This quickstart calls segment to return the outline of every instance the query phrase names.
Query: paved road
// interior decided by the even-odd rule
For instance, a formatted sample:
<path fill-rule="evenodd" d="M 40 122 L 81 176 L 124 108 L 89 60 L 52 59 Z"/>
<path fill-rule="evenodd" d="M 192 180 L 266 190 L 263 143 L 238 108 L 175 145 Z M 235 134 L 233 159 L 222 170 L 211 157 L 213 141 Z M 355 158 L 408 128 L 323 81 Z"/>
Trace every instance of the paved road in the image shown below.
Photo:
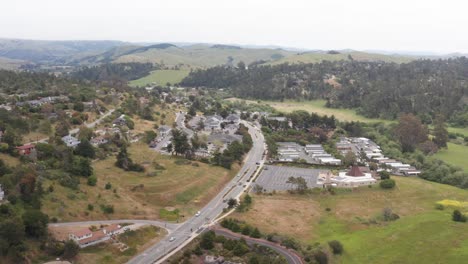
<path fill-rule="evenodd" d="M 193 137 L 194 133 L 194 131 L 190 129 L 188 129 L 185 125 L 185 117 L 186 113 L 182 112 L 178 112 L 177 114 L 176 112 L 176 120 L 177 128 L 185 132 L 187 135 L 189 139 Z"/>
<path fill-rule="evenodd" d="M 294 250 L 290 250 L 272 242 L 266 240 L 253 238 L 232 232 L 223 228 L 214 228 L 212 229 L 217 235 L 221 235 L 230 239 L 236 239 L 244 238 L 249 245 L 256 244 L 268 247 L 275 251 L 284 257 L 289 264 L 304 264 L 301 258 Z"/>
<path fill-rule="evenodd" d="M 161 264 L 167 254 L 178 250 L 183 247 L 186 243 L 198 235 L 196 231 L 200 228 L 204 228 L 212 224 L 215 219 L 220 215 L 227 206 L 226 201 L 232 198 L 238 198 L 249 186 L 251 182 L 246 182 L 255 172 L 258 166 L 256 163 L 259 162 L 263 165 L 263 154 L 265 150 L 264 138 L 259 129 L 244 122 L 248 127 L 253 140 L 253 147 L 247 155 L 244 161 L 244 164 L 237 176 L 232 179 L 221 192 L 202 209 L 200 215 L 192 217 L 174 230 L 172 234 L 133 258 L 127 263 L 132 264 L 148 264 L 156 262 Z M 169 240 L 173 237 L 173 241 Z"/>
<path fill-rule="evenodd" d="M 103 220 L 91 221 L 73 222 L 51 223 L 48 226 L 55 227 L 81 226 L 102 225 L 106 224 L 123 223 L 144 224 L 156 226 L 163 228 L 165 228 L 170 233 L 174 230 L 178 228 L 181 224 L 178 224 L 161 221 L 153 220 L 147 220 L 127 219 L 118 219 L 114 220 Z"/>
<path fill-rule="evenodd" d="M 116 109 L 111 109 L 100 117 L 100 118 L 91 123 L 84 123 L 85 126 L 89 128 L 93 128 L 97 125 L 104 119 L 112 114 L 115 110 Z M 45 138 L 43 138 L 36 141 L 26 143 L 25 145 L 27 144 L 46 143 L 49 139 L 49 137 Z M 79 132 L 79 128 L 76 128 L 69 131 L 70 136 L 71 134 L 75 134 Z"/>

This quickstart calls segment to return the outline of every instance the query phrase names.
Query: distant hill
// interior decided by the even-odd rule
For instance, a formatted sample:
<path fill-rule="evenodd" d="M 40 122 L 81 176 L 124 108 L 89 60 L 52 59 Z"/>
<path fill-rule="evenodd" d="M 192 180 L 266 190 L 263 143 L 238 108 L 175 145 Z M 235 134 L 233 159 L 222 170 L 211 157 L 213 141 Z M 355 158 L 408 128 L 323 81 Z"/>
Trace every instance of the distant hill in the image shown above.
<path fill-rule="evenodd" d="M 194 67 L 211 67 L 217 65 L 224 65 L 228 64 L 235 65 L 241 61 L 247 64 L 259 61 L 273 61 L 296 54 L 293 52 L 274 49 L 262 49 L 242 48 L 237 46 L 221 45 L 209 45 L 197 44 L 195 45 L 178 47 L 174 45 L 169 47 L 162 48 L 152 47 L 139 48 L 117 57 L 113 62 L 147 62 L 163 64 L 170 66 L 178 65 L 182 64 Z"/>
<path fill-rule="evenodd" d="M 55 41 L 33 40 L 11 39 L 0 39 L 0 57 L 17 60 L 22 60 L 35 63 L 54 63 L 61 64 L 66 63 L 80 57 L 98 54 L 115 47 L 124 45 L 126 43 L 119 41 Z"/>
<path fill-rule="evenodd" d="M 346 50 L 344 51 L 320 51 L 306 52 L 300 53 L 280 59 L 270 63 L 271 64 L 275 64 L 288 63 L 292 64 L 297 63 L 318 63 L 326 60 L 330 61 L 347 60 L 352 59 L 358 61 L 381 61 L 385 62 L 406 63 L 419 58 L 415 56 L 392 55 L 388 55 L 373 53 Z"/>

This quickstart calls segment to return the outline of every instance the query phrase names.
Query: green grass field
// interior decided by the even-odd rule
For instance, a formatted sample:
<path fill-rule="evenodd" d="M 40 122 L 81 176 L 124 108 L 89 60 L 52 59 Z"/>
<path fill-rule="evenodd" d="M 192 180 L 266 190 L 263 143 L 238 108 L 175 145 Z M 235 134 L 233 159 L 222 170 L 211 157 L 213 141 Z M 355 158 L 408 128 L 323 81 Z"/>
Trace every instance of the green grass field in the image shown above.
<path fill-rule="evenodd" d="M 468 137 L 468 127 L 466 128 L 450 127 L 448 127 L 448 131 L 454 133 L 458 133 L 464 135 L 466 137 Z"/>
<path fill-rule="evenodd" d="M 281 112 L 289 113 L 298 110 L 304 110 L 308 112 L 314 112 L 320 115 L 334 115 L 338 120 L 343 121 L 349 121 L 372 122 L 383 122 L 388 123 L 393 121 L 388 120 L 373 118 L 367 118 L 356 113 L 356 111 L 352 109 L 343 109 L 328 108 L 325 106 L 326 102 L 325 100 L 319 100 L 303 101 L 299 102 L 290 100 L 287 100 L 283 102 L 273 101 L 263 101 L 259 100 L 261 104 L 265 104 L 269 105 L 277 110 Z M 257 101 L 245 100 L 248 103 L 257 103 Z M 235 98 L 230 98 L 229 101 L 242 100 Z"/>
<path fill-rule="evenodd" d="M 448 143 L 448 149 L 443 149 L 438 151 L 434 156 L 435 157 L 444 161 L 450 164 L 461 167 L 462 168 L 467 172 L 468 172 L 468 146 L 458 145 L 459 144 Z"/>
<path fill-rule="evenodd" d="M 141 87 L 153 83 L 164 86 L 168 83 L 172 85 L 179 83 L 180 81 L 188 75 L 190 71 L 188 70 L 158 70 L 150 72 L 150 75 L 144 77 L 136 80 L 130 81 L 130 85 L 133 86 L 139 86 Z"/>
<path fill-rule="evenodd" d="M 257 227 L 264 233 L 276 232 L 296 238 L 304 244 L 309 245 L 319 242 L 323 245 L 332 240 L 339 240 L 344 246 L 345 253 L 331 263 L 463 263 L 468 257 L 468 223 L 456 223 L 451 220 L 451 214 L 454 208 L 446 208 L 442 210 L 436 210 L 435 205 L 439 200 L 450 199 L 464 202 L 468 202 L 468 191 L 446 185 L 430 182 L 417 178 L 395 177 L 398 186 L 392 190 L 383 190 L 376 186 L 372 188 L 363 187 L 350 191 L 338 191 L 337 195 L 312 194 L 304 196 L 284 194 L 253 196 L 253 207 L 245 213 L 234 213 L 234 217 Z M 389 208 L 401 218 L 395 221 L 385 222 L 381 218 L 383 208 Z"/>

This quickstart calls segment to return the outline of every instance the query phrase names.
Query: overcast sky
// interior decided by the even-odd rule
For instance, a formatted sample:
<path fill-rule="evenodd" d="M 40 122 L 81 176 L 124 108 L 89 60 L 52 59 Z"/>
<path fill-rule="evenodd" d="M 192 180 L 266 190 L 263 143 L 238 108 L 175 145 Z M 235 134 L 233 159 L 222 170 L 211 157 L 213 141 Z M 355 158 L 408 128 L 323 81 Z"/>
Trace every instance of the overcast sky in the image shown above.
<path fill-rule="evenodd" d="M 373 0 L 163 0 L 3 0 L 0 6 L 0 37 L 12 38 L 59 40 L 102 40 L 107 39 L 137 42 L 193 42 L 264 45 L 277 45 L 311 49 L 345 49 L 370 50 L 456 52 L 468 52 L 468 2 L 461 0 L 389 0 L 385 1 Z"/>

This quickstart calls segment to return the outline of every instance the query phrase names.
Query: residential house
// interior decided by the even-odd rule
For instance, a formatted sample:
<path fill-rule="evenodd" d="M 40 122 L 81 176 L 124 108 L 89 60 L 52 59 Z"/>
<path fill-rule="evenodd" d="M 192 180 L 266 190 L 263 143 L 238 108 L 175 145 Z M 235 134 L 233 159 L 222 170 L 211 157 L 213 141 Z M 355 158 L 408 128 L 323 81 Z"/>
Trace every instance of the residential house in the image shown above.
<path fill-rule="evenodd" d="M 69 239 L 73 240 L 82 248 L 100 243 L 108 240 L 114 235 L 120 232 L 121 226 L 117 224 L 112 224 L 101 229 L 94 232 L 87 228 L 76 231 L 69 234 Z"/>
<path fill-rule="evenodd" d="M 229 115 L 225 118 L 226 123 L 227 122 L 233 124 L 238 124 L 240 121 L 240 116 L 237 114 L 231 114 Z"/>
<path fill-rule="evenodd" d="M 103 228 L 103 232 L 107 235 L 111 236 L 117 234 L 119 230 L 120 230 L 122 226 L 117 224 L 112 224 Z"/>
<path fill-rule="evenodd" d="M 113 121 L 113 125 L 119 126 L 123 126 L 127 125 L 127 120 L 126 122 L 125 115 L 123 114 L 117 118 Z"/>
<path fill-rule="evenodd" d="M 93 232 L 87 228 L 83 229 L 73 232 L 69 234 L 69 239 L 73 240 L 77 242 L 81 240 L 88 239 L 86 238 L 90 238 L 93 236 Z"/>
<path fill-rule="evenodd" d="M 166 125 L 163 125 L 158 128 L 159 135 L 160 137 L 164 137 L 168 136 L 172 129 L 172 128 Z"/>
<path fill-rule="evenodd" d="M 70 135 L 68 135 L 63 137 L 62 136 L 62 141 L 69 147 L 75 148 L 78 144 L 82 143 L 78 139 Z"/>
<path fill-rule="evenodd" d="M 25 144 L 25 145 L 17 147 L 16 148 L 18 151 L 19 155 L 26 156 L 30 155 L 35 149 L 35 145 L 33 144 Z"/>
<path fill-rule="evenodd" d="M 223 118 L 222 117 L 217 115 L 212 115 L 214 116 L 207 116 L 204 122 L 205 131 L 206 130 L 217 130 L 221 129 L 221 123 L 223 122 Z"/>
<path fill-rule="evenodd" d="M 108 143 L 108 139 L 107 139 L 103 136 L 99 136 L 92 138 L 90 141 L 90 142 L 93 146 L 97 146 Z"/>

